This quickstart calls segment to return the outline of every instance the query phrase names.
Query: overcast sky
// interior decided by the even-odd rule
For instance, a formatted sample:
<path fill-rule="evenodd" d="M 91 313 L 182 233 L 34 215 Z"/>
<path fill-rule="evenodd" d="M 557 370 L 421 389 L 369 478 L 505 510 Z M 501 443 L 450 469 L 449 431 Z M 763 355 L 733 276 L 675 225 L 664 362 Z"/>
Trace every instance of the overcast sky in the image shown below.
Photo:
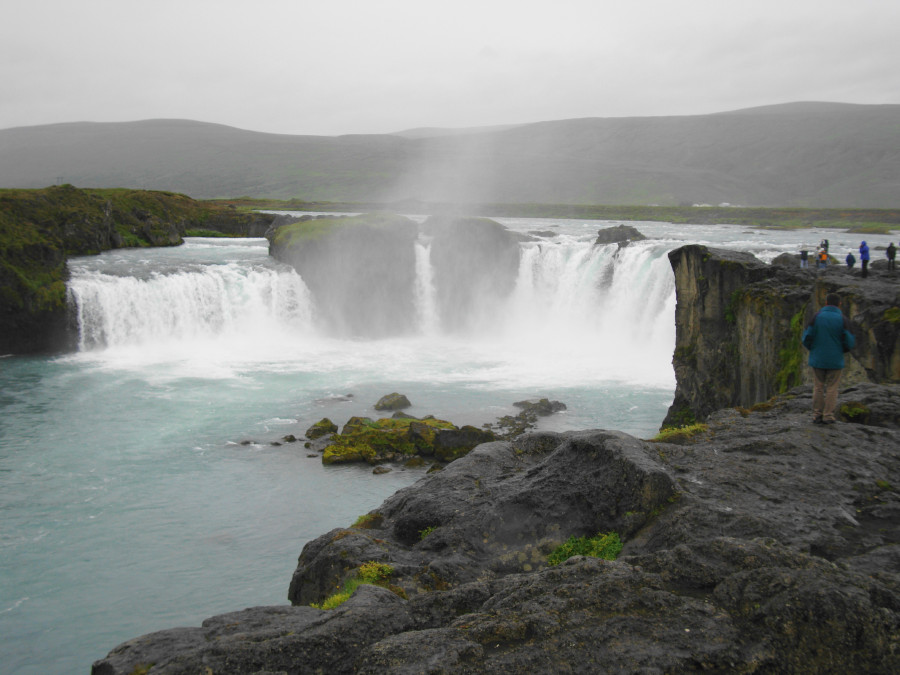
<path fill-rule="evenodd" d="M 900 0 L 139 0 L 4 0 L 0 13 L 0 128 L 77 121 L 128 121 L 155 118 L 180 118 L 220 123 L 252 130 L 292 134 L 387 133 L 417 127 L 470 127 L 574 118 L 702 114 L 791 101 L 833 101 L 871 104 L 900 102 Z"/>

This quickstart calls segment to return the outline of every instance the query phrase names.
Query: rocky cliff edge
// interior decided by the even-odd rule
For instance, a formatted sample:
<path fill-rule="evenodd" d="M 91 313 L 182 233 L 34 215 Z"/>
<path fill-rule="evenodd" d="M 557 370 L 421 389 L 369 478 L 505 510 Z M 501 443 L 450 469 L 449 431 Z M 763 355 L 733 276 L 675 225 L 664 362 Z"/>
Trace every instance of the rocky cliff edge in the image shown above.
<path fill-rule="evenodd" d="M 802 330 L 825 303 L 826 294 L 836 292 L 842 297 L 842 310 L 849 319 L 858 346 L 846 356 L 847 366 L 842 377 L 842 385 L 867 382 L 900 384 L 900 276 L 886 269 L 882 260 L 875 263 L 867 279 L 842 265 L 832 265 L 824 270 L 799 269 L 799 255 L 792 265 L 766 264 L 747 253 L 690 245 L 672 251 L 669 256 L 675 276 L 676 296 L 676 343 L 673 355 L 677 391 L 663 425 L 677 426 L 703 420 L 711 413 L 724 407 L 752 405 L 800 384 L 811 384 L 811 373 L 806 364 L 808 355 L 799 342 Z"/>
<path fill-rule="evenodd" d="M 867 411 L 864 424 L 842 423 L 827 427 L 810 425 L 811 389 L 803 385 L 754 408 L 717 410 L 694 435 L 673 436 L 678 443 L 652 442 L 609 431 L 530 434 L 511 442 L 489 443 L 393 496 L 353 525 L 328 532 L 304 547 L 289 590 L 292 606 L 256 607 L 208 619 L 200 627 L 172 629 L 130 640 L 93 665 L 94 675 L 126 673 L 458 673 L 587 672 L 893 673 L 900 667 L 900 386 L 863 383 L 842 390 L 840 399 Z M 567 538 L 612 531 L 620 534 L 625 547 L 616 561 L 577 556 L 555 567 L 547 564 L 548 553 Z M 313 608 L 371 561 L 391 566 L 388 586 L 362 585 L 336 610 Z"/>

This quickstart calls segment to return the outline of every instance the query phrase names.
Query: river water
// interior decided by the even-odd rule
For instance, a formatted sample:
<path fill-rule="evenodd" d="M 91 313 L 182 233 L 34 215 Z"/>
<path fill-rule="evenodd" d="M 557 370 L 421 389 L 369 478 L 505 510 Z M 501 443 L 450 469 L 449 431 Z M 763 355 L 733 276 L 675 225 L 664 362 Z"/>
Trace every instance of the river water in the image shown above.
<path fill-rule="evenodd" d="M 751 251 L 764 260 L 830 238 L 832 253 L 842 257 L 860 238 L 828 231 L 760 231 L 738 226 L 678 226 L 660 223 L 634 223 L 650 239 L 622 249 L 592 246 L 597 229 L 608 222 L 545 219 L 497 219 L 512 230 L 554 232 L 521 245 L 519 273 L 512 294 L 499 300 L 489 321 L 455 333 L 441 327 L 426 240 L 416 245 L 416 331 L 378 341 L 329 335 L 317 324 L 315 303 L 300 274 L 268 258 L 266 240 L 191 239 L 178 248 L 122 250 L 71 260 L 70 298 L 80 330 L 78 351 L 54 358 L 0 357 L 0 670 L 4 673 L 64 674 L 89 671 L 90 663 L 124 640 L 158 629 L 197 624 L 208 616 L 253 605 L 284 604 L 295 561 L 305 542 L 335 527 L 348 526 L 396 490 L 417 480 L 423 470 L 401 469 L 375 476 L 367 466 L 325 467 L 299 444 L 280 440 L 327 416 L 340 426 L 352 415 L 378 416 L 372 406 L 382 395 L 396 391 L 410 397 L 413 415 L 433 414 L 457 424 L 481 425 L 516 412 L 513 401 L 544 396 L 564 402 L 568 410 L 540 421 L 542 430 L 612 428 L 645 438 L 655 434 L 673 397 L 674 284 L 666 253 L 687 242 Z M 886 245 L 889 237 L 868 237 L 870 246 Z"/>

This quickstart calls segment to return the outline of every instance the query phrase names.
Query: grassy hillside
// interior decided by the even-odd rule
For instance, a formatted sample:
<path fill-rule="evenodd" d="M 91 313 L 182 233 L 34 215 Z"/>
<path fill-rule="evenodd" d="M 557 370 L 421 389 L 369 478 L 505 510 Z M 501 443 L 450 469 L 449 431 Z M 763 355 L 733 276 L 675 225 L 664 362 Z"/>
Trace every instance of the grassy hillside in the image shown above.
<path fill-rule="evenodd" d="M 646 118 L 590 118 L 469 131 L 429 130 L 397 134 L 330 137 L 265 134 L 180 119 L 111 124 L 78 123 L 0 130 L 0 187 L 40 187 L 66 181 L 84 187 L 132 187 L 182 192 L 197 198 L 249 197 L 360 202 L 392 202 L 402 200 L 456 203 L 678 205 L 699 203 L 756 206 L 882 209 L 900 207 L 900 107 L 810 103 L 767 107 L 701 116 Z"/>

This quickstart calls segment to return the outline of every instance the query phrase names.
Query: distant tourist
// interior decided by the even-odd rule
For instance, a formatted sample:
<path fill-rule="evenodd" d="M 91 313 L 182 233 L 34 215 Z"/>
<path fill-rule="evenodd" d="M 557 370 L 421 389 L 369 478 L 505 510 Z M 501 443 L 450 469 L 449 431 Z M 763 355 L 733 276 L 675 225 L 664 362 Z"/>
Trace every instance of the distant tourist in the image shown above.
<path fill-rule="evenodd" d="M 848 269 L 852 269 L 855 265 L 856 259 L 854 256 L 852 251 L 850 251 L 847 256 L 846 258 L 846 262 Z"/>
<path fill-rule="evenodd" d="M 823 239 L 821 243 L 820 244 L 820 248 L 824 249 L 827 254 L 828 252 L 829 247 L 829 243 L 828 239 Z"/>
<path fill-rule="evenodd" d="M 870 258 L 869 249 L 866 241 L 862 241 L 859 248 L 861 265 L 862 272 L 861 276 L 866 279 L 868 272 L 868 263 Z"/>
<path fill-rule="evenodd" d="M 804 249 L 800 251 L 800 265 L 801 269 L 808 269 L 808 251 Z"/>
<path fill-rule="evenodd" d="M 828 259 L 828 254 L 826 248 L 820 248 L 817 254 L 818 264 L 818 269 L 824 269 L 827 267 Z"/>
<path fill-rule="evenodd" d="M 834 293 L 829 293 L 826 298 L 826 305 L 815 316 L 802 335 L 802 343 L 809 351 L 808 363 L 813 370 L 814 385 L 813 390 L 813 424 L 834 424 L 838 387 L 844 366 L 844 353 L 855 347 L 855 338 L 849 330 L 849 322 L 840 309 L 840 297 Z"/>
<path fill-rule="evenodd" d="M 891 272 L 895 270 L 895 259 L 897 248 L 892 241 L 888 246 L 886 250 L 886 254 L 888 261 L 888 268 Z"/>

